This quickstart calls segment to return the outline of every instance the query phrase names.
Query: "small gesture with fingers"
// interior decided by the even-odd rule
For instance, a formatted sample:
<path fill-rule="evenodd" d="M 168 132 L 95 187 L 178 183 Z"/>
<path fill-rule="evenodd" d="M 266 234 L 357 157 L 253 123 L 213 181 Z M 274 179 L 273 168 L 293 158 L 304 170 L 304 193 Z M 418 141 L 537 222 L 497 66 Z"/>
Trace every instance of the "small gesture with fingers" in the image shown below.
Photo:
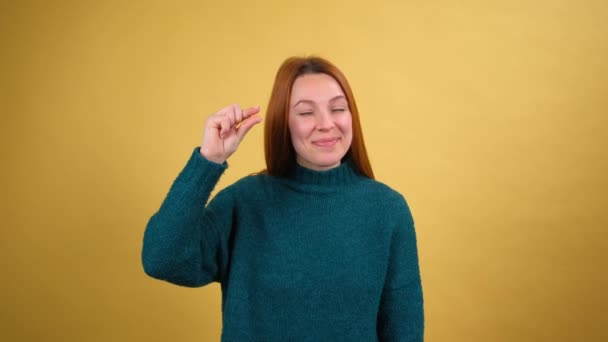
<path fill-rule="evenodd" d="M 223 108 L 212 115 L 206 120 L 200 152 L 202 156 L 211 161 L 222 164 L 231 155 L 235 152 L 241 142 L 249 130 L 255 125 L 261 122 L 262 118 L 258 114 L 260 110 L 259 106 L 242 109 L 237 103 Z"/>

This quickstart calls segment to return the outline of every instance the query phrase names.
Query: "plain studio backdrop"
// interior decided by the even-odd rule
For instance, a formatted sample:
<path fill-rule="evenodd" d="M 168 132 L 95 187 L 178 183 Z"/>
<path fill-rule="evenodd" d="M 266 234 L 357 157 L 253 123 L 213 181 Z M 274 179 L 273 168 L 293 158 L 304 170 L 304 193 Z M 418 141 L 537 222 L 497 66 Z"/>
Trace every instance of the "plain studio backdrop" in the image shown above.
<path fill-rule="evenodd" d="M 140 261 L 143 231 L 195 147 L 200 144 L 205 118 L 228 103 L 266 107 L 276 69 L 287 56 L 317 54 L 335 62 L 349 78 L 358 103 L 367 146 L 377 178 L 401 192 L 409 201 L 417 228 L 425 303 L 426 341 L 606 341 L 608 222 L 606 215 L 608 103 L 608 2 L 602 0 L 474 1 L 235 1 L 1 1 L 0 14 L 1 206 L 2 210 L 0 340 L 10 341 L 218 341 L 221 331 L 221 291 L 217 282 L 198 289 L 183 288 L 149 278 L 144 273 Z M 262 125 L 255 127 L 233 157 L 216 190 L 264 167 Z"/>

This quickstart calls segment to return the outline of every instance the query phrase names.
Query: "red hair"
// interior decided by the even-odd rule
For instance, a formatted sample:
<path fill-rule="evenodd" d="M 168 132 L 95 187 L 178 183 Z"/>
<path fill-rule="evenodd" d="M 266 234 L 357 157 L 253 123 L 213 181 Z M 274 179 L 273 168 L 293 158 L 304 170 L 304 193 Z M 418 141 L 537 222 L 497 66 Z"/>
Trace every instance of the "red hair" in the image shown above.
<path fill-rule="evenodd" d="M 319 57 L 290 57 L 283 62 L 276 75 L 266 114 L 264 134 L 264 149 L 267 169 L 262 172 L 278 177 L 285 177 L 292 171 L 296 164 L 296 153 L 292 145 L 288 122 L 289 105 L 293 83 L 301 75 L 308 74 L 323 73 L 335 79 L 342 89 L 347 100 L 352 119 L 352 143 L 342 161 L 349 159 L 352 165 L 357 172 L 369 178 L 374 179 L 374 177 L 365 146 L 357 108 L 352 91 L 345 77 L 339 69 L 327 60 Z"/>

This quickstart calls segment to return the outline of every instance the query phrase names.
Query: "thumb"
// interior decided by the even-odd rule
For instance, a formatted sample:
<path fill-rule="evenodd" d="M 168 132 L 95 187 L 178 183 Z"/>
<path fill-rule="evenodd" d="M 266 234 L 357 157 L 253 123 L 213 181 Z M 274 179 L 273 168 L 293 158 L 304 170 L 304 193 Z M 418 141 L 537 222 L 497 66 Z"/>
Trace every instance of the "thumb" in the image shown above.
<path fill-rule="evenodd" d="M 260 123 L 263 119 L 258 115 L 253 115 L 247 118 L 248 119 L 243 120 L 238 128 L 236 133 L 239 139 L 239 141 L 241 141 L 250 129 L 256 124 Z"/>

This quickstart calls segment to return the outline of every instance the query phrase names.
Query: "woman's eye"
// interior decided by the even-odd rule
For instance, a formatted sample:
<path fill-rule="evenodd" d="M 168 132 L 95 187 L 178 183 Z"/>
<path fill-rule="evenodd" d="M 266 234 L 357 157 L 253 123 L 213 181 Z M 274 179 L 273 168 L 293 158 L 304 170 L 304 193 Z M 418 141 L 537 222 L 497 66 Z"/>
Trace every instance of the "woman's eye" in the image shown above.
<path fill-rule="evenodd" d="M 312 111 L 307 111 L 298 113 L 300 115 L 308 115 L 312 114 Z"/>
<path fill-rule="evenodd" d="M 345 108 L 335 108 L 331 110 L 334 112 L 344 112 L 345 110 Z"/>

